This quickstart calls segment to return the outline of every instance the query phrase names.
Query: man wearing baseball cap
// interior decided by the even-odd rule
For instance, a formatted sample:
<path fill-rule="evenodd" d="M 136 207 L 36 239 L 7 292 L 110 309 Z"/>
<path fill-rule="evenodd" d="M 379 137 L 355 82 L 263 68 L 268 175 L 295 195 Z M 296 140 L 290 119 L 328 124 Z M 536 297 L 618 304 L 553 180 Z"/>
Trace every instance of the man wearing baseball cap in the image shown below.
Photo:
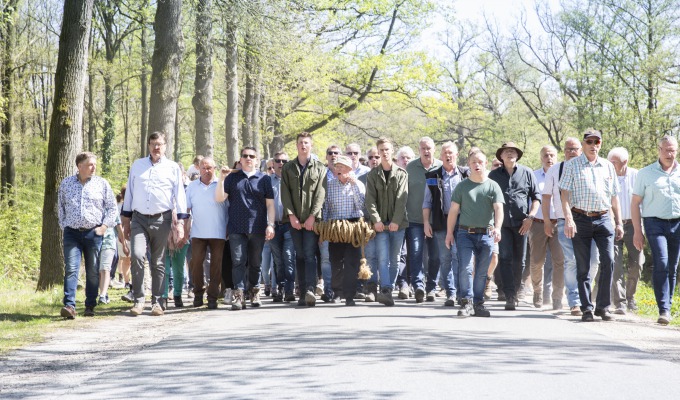
<path fill-rule="evenodd" d="M 576 261 L 578 289 L 581 302 L 582 320 L 588 322 L 594 319 L 593 314 L 608 322 L 612 318 L 608 308 L 610 304 L 610 289 L 614 264 L 614 240 L 620 240 L 624 234 L 620 213 L 619 201 L 617 196 L 618 188 L 618 181 L 614 165 L 606 159 L 598 156 L 602 141 L 602 133 L 589 127 L 584 133 L 582 145 L 584 150 L 581 155 L 565 163 L 564 172 L 559 182 L 563 210 L 565 218 L 565 236 L 572 239 Z M 598 282 L 598 291 L 595 306 L 591 300 L 591 289 L 589 276 L 591 243 L 594 241 L 599 250 L 600 256 L 600 276 Z M 610 222 L 613 216 L 615 229 Z"/>
<path fill-rule="evenodd" d="M 520 286 L 522 275 L 525 265 L 527 237 L 540 204 L 540 196 L 533 171 L 529 168 L 517 163 L 521 158 L 524 152 L 512 142 L 506 142 L 496 151 L 496 158 L 502 161 L 503 166 L 494 170 L 489 173 L 489 178 L 497 182 L 504 195 L 504 215 L 499 246 L 499 263 L 502 280 L 502 288 L 506 297 L 505 310 L 515 310 L 517 299 L 517 292 Z"/>

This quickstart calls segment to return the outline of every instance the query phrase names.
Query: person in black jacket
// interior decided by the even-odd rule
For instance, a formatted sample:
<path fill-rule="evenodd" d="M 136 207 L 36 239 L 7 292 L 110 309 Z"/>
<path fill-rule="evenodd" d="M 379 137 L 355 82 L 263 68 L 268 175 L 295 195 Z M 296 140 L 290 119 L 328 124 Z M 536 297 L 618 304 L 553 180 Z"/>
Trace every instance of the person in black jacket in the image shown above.
<path fill-rule="evenodd" d="M 426 173 L 426 184 L 423 205 L 424 232 L 426 237 L 434 238 L 439 249 L 439 273 L 443 278 L 443 288 L 446 292 L 447 297 L 444 306 L 454 307 L 458 286 L 458 261 L 456 245 L 446 251 L 445 241 L 447 232 L 447 222 L 449 210 L 451 206 L 451 196 L 456 185 L 469 176 L 469 168 L 456 165 L 458 154 L 458 149 L 456 144 L 450 141 L 443 144 L 441 148 L 440 159 L 442 163 L 441 167 Z M 428 276 L 428 282 L 431 280 L 436 282 L 437 276 Z"/>

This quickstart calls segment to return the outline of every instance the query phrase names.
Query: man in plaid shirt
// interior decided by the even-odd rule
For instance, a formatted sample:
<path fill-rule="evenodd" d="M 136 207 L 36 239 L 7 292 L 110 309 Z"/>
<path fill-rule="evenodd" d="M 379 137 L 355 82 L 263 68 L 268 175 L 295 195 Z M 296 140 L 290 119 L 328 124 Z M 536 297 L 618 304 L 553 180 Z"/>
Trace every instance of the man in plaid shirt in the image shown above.
<path fill-rule="evenodd" d="M 614 166 L 607 160 L 598 156 L 602 141 L 601 132 L 590 128 L 585 131 L 583 141 L 583 154 L 565 163 L 563 175 L 559 182 L 562 203 L 565 219 L 565 236 L 572 239 L 576 261 L 578 286 L 583 321 L 594 321 L 589 275 L 591 242 L 595 241 L 600 253 L 600 277 L 598 283 L 598 292 L 594 311 L 594 315 L 601 317 L 605 322 L 613 319 L 608 309 L 610 302 L 610 291 L 614 261 L 614 240 L 620 240 L 623 236 L 623 228 L 618 197 L 618 181 Z M 610 219 L 612 213 L 615 224 L 613 229 Z"/>
<path fill-rule="evenodd" d="M 363 211 L 365 195 L 365 187 L 353 174 L 352 160 L 348 156 L 339 155 L 335 161 L 334 166 L 336 178 L 328 182 L 323 213 L 324 220 L 347 220 L 353 222 L 358 221 L 363 215 Z M 329 251 L 332 274 L 331 279 L 334 303 L 338 301 L 342 294 L 345 299 L 345 305 L 350 306 L 355 305 L 354 298 L 357 286 L 358 269 L 361 256 L 361 250 L 348 243 L 341 243 L 329 242 Z"/>

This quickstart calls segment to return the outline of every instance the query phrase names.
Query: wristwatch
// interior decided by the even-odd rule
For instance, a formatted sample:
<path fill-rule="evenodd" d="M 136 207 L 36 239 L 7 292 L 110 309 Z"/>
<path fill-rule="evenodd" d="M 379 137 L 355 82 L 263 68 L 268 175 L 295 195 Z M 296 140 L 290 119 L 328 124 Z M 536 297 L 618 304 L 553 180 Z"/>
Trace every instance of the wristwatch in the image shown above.
<path fill-rule="evenodd" d="M 527 215 L 527 218 L 533 221 L 535 218 L 535 216 L 533 215 Z"/>
<path fill-rule="evenodd" d="M 275 224 L 270 222 L 269 223 L 268 221 L 267 226 L 274 228 L 275 226 Z"/>

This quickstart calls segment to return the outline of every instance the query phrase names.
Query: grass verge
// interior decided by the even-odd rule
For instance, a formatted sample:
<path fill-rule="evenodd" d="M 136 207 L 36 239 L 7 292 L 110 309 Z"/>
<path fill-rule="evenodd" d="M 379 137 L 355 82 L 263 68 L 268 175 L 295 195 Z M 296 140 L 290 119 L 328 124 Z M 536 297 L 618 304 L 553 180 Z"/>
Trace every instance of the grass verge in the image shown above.
<path fill-rule="evenodd" d="M 639 309 L 637 313 L 639 316 L 651 319 L 655 321 L 658 317 L 659 313 L 653 289 L 650 284 L 641 281 L 638 285 L 635 297 Z M 671 310 L 672 319 L 670 325 L 675 326 L 680 326 L 680 292 L 676 289 L 673 300 L 673 304 Z"/>
<path fill-rule="evenodd" d="M 84 290 L 77 290 L 76 305 L 78 316 L 75 320 L 64 320 L 59 314 L 62 306 L 63 288 L 59 285 L 48 291 L 40 292 L 35 291 L 36 283 L 31 281 L 11 281 L 3 278 L 0 283 L 0 356 L 6 354 L 11 350 L 41 341 L 45 335 L 58 328 L 78 328 L 90 322 L 94 318 L 83 318 L 82 314 L 84 310 Z M 112 300 L 110 304 L 97 306 L 95 319 L 119 314 L 129 308 L 129 304 L 119 299 L 125 293 L 124 289 L 109 289 L 109 296 Z"/>

